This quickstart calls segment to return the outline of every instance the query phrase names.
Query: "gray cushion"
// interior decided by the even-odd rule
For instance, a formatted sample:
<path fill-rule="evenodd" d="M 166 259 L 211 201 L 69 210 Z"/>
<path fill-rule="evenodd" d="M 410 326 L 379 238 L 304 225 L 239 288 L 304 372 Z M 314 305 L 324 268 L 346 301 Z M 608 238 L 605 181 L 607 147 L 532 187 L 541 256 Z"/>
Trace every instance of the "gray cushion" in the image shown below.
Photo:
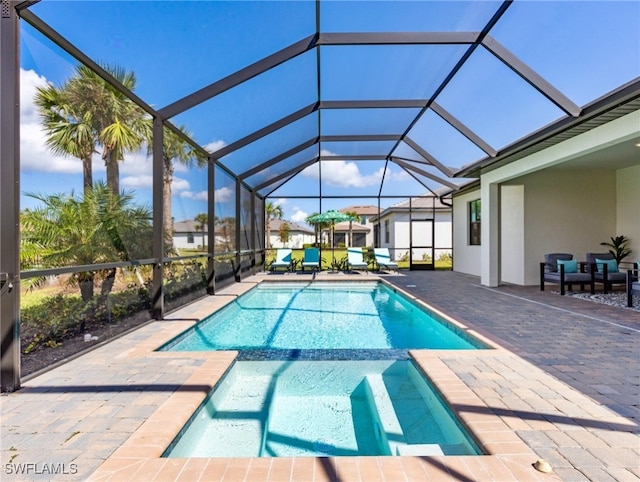
<path fill-rule="evenodd" d="M 587 253 L 586 256 L 586 262 L 589 263 L 595 263 L 596 258 L 599 259 L 604 260 L 608 260 L 615 259 L 614 255 L 608 252 L 606 253 Z"/>
<path fill-rule="evenodd" d="M 612 273 L 607 273 L 607 280 L 613 282 L 626 282 L 626 272 L 616 272 Z M 595 272 L 595 278 L 598 280 L 603 280 L 604 278 L 604 273 L 602 272 Z"/>
<path fill-rule="evenodd" d="M 557 260 L 573 260 L 573 255 L 568 253 L 548 253 L 550 254 L 545 254 L 544 258 L 550 272 L 558 272 L 557 264 Z"/>
<path fill-rule="evenodd" d="M 591 282 L 591 275 L 588 273 L 565 273 L 565 284 L 572 283 L 582 283 Z M 559 272 L 554 273 L 546 273 L 544 277 L 545 280 L 559 283 L 561 280 L 561 276 Z"/>
<path fill-rule="evenodd" d="M 635 281 L 637 282 L 633 282 L 631 286 L 632 293 L 636 294 L 640 294 L 640 281 Z"/>

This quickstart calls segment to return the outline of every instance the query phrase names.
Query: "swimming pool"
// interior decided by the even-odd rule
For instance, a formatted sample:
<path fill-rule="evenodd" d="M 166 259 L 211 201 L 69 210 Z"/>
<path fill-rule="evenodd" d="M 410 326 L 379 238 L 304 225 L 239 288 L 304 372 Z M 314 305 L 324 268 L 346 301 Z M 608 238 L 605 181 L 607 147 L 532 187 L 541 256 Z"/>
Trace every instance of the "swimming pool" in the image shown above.
<path fill-rule="evenodd" d="M 411 361 L 321 361 L 246 362 L 236 362 L 165 453 L 164 457 L 264 457 L 309 456 L 399 455 L 479 455 L 481 451 Z"/>
<path fill-rule="evenodd" d="M 179 351 L 277 349 L 299 349 L 303 350 L 334 349 L 472 349 L 487 347 L 452 324 L 426 311 L 418 304 L 391 289 L 382 283 L 313 283 L 289 284 L 275 283 L 262 283 L 165 345 L 162 350 Z"/>

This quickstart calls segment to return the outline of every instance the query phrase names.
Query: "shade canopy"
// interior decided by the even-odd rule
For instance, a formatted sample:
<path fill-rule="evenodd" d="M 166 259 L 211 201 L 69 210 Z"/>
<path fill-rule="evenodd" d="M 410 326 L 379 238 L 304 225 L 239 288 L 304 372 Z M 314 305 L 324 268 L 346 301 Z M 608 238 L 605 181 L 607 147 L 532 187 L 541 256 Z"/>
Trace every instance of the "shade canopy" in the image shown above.
<path fill-rule="evenodd" d="M 374 195 L 385 193 L 407 195 L 402 183 L 408 180 L 431 191 L 441 188 L 458 189 L 471 165 L 483 165 L 530 143 L 532 136 L 549 134 L 549 126 L 590 114 L 591 103 L 635 82 L 636 88 L 640 74 L 640 2 L 623 1 L 568 2 L 564 1 L 367 1 L 313 1 L 153 2 L 26 2 L 20 16 L 26 21 L 23 48 L 25 63 L 48 80 L 59 81 L 69 70 L 65 63 L 84 62 L 99 70 L 102 77 L 113 80 L 100 66 L 120 65 L 137 73 L 136 101 L 168 126 L 186 125 L 194 143 L 211 154 L 212 159 L 261 197 L 275 196 L 289 188 L 290 180 L 319 180 L 318 194 L 357 194 L 361 188 Z M 60 55 L 60 63 L 47 72 L 38 70 L 52 53 Z M 107 40 L 94 32 L 108 32 Z"/>

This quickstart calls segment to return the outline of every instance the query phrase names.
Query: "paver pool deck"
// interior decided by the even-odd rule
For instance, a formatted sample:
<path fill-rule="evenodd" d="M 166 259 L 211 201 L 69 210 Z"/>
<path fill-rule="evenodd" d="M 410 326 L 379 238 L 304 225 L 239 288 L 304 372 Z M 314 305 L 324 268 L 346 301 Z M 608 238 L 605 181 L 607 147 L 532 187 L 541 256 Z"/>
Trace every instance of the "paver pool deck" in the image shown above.
<path fill-rule="evenodd" d="M 166 320 L 151 323 L 45 373 L 24 381 L 22 390 L 0 397 L 0 480 L 165 480 L 296 481 L 513 480 L 640 481 L 640 312 L 557 295 L 534 287 L 482 287 L 476 277 L 450 272 L 403 272 L 383 279 L 441 311 L 494 344 L 497 349 L 476 351 L 412 350 L 411 355 L 474 434 L 487 454 L 483 456 L 169 459 L 159 457 L 233 360 L 237 352 L 154 352 L 158 346 L 264 279 L 303 280 L 307 275 L 257 275 L 167 315 Z M 554 471 L 545 475 L 531 466 L 538 459 L 547 459 Z M 318 278 L 347 280 L 352 276 L 321 273 Z M 376 275 L 354 275 L 354 279 L 377 279 Z"/>

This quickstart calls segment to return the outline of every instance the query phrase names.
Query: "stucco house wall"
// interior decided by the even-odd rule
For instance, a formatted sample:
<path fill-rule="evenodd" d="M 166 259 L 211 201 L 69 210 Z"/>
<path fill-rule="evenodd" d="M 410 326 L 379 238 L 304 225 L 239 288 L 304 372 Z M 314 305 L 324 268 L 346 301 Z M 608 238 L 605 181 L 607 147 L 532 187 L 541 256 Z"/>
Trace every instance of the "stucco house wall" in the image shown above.
<path fill-rule="evenodd" d="M 576 260 L 584 260 L 587 252 L 606 252 L 608 248 L 600 245 L 612 236 L 625 235 L 630 239 L 630 248 L 634 251 L 628 260 L 640 258 L 640 163 L 619 169 L 591 168 L 580 164 L 580 155 L 597 153 L 609 145 L 638 136 L 640 115 L 634 113 L 581 135 L 483 175 L 480 189 L 454 195 L 454 270 L 481 276 L 483 284 L 493 286 L 496 282 L 534 285 L 539 282 L 539 264 L 546 252 L 571 252 Z M 490 241 L 488 246 L 468 246 L 468 202 L 482 197 L 482 245 Z"/>
<path fill-rule="evenodd" d="M 453 270 L 459 272 L 479 276 L 481 268 L 480 245 L 470 245 L 469 220 L 469 203 L 480 198 L 480 189 L 467 192 L 453 197 L 453 214 L 452 218 L 453 230 Z"/>
<path fill-rule="evenodd" d="M 398 259 L 407 254 L 410 246 L 411 237 L 410 220 L 408 213 L 396 212 L 391 212 L 381 218 L 381 241 L 380 246 L 390 248 L 390 253 L 393 259 Z M 435 239 L 431 239 L 431 232 L 421 232 L 416 230 L 416 224 L 414 224 L 413 241 L 413 245 L 434 246 L 436 258 L 442 252 L 452 253 L 452 220 L 451 211 L 437 211 L 434 216 L 434 231 Z M 389 242 L 386 242 L 385 231 L 385 222 L 389 220 Z M 421 256 L 417 249 L 414 252 L 414 256 Z M 429 217 L 433 213 L 429 211 Z"/>

